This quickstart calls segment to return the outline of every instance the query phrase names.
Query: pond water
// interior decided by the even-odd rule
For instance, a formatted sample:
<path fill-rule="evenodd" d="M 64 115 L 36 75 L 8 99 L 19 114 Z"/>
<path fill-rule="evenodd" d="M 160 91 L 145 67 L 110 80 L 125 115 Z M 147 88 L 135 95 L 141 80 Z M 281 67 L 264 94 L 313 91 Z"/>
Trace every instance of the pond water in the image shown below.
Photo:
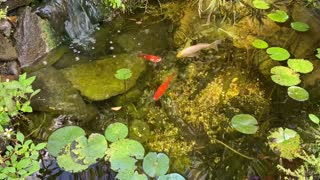
<path fill-rule="evenodd" d="M 281 159 L 268 145 L 269 131 L 279 127 L 291 128 L 300 133 L 301 137 L 309 137 L 308 128 L 315 126 L 307 119 L 310 113 L 319 114 L 319 63 L 314 52 L 320 45 L 320 36 L 318 32 L 320 25 L 319 11 L 301 5 L 291 4 L 288 8 L 282 4 L 274 3 L 275 8 L 285 9 L 290 17 L 287 23 L 276 23 L 266 17 L 263 11 L 243 5 L 221 8 L 221 13 L 206 14 L 199 18 L 197 7 L 181 2 L 168 2 L 162 4 L 162 11 L 151 8 L 146 11 L 118 17 L 95 28 L 95 32 L 89 37 L 95 41 L 89 41 L 84 47 L 76 43 L 64 43 L 28 70 L 38 77 L 33 87 L 43 89 L 33 104 L 35 112 L 28 115 L 29 121 L 20 127 L 35 140 L 45 140 L 55 129 L 67 125 L 78 125 L 85 129 L 88 134 L 95 132 L 103 133 L 104 129 L 111 123 L 120 122 L 127 124 L 130 130 L 129 137 L 142 142 L 147 150 L 166 153 L 171 159 L 171 172 L 178 172 L 188 179 L 276 179 L 280 177 L 276 165 L 281 162 L 283 166 L 298 167 L 299 163 Z M 310 60 L 315 68 L 311 73 L 301 74 L 301 84 L 309 93 L 309 101 L 296 101 L 287 96 L 287 87 L 278 85 L 270 79 L 270 68 L 279 65 L 286 66 L 286 62 L 272 60 L 264 49 L 254 49 L 252 42 L 257 38 L 267 41 L 270 46 L 282 47 L 288 50 L 293 58 Z M 52 179 L 114 179 L 115 175 L 106 162 L 99 162 L 83 172 L 73 174 L 65 172 L 58 168 L 53 158 L 47 155 L 42 162 L 43 170 L 39 172 L 43 178 Z M 242 134 L 232 127 L 231 118 L 238 114 L 249 114 L 257 118 L 259 130 L 254 134 Z M 206 48 L 191 57 L 177 58 L 177 52 L 187 47 L 201 43 L 212 43 L 219 39 L 218 49 Z M 164 95 L 156 102 L 153 98 L 155 91 L 171 74 L 175 74 Z M 130 68 L 134 75 L 124 84 L 114 77 L 115 71 L 121 68 Z M 291 21 L 303 21 L 311 27 L 308 32 L 296 32 L 290 26 Z M 141 53 L 159 56 L 161 61 L 157 63 L 138 57 Z M 234 8 L 234 13 L 227 12 L 228 8 Z M 112 107 L 122 107 L 115 111 Z M 307 138 L 304 142 L 311 140 Z"/>

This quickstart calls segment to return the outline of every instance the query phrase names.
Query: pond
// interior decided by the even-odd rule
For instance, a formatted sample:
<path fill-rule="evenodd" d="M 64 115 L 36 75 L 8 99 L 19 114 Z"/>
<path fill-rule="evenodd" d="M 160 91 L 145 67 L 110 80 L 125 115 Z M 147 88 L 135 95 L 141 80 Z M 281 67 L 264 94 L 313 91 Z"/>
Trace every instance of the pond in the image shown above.
<path fill-rule="evenodd" d="M 42 179 L 148 179 L 241 179 L 266 179 L 295 178 L 299 179 L 320 178 L 319 148 L 320 132 L 319 126 L 320 78 L 319 72 L 320 46 L 320 16 L 319 3 L 315 1 L 267 1 L 262 0 L 226 1 L 205 0 L 197 1 L 132 1 L 124 2 L 126 13 L 116 8 L 107 10 L 96 4 L 98 1 L 52 1 L 33 3 L 33 8 L 23 7 L 25 13 L 20 13 L 15 36 L 19 65 L 28 77 L 36 77 L 31 81 L 33 90 L 41 89 L 32 98 L 22 102 L 19 115 L 9 113 L 10 123 L 2 126 L 16 133 L 15 139 L 7 138 L 7 145 L 16 146 L 22 137 L 38 143 L 48 142 L 46 148 L 40 152 L 40 170 L 31 176 Z M 30 22 L 35 20 L 40 26 L 35 28 L 23 22 Z M 30 41 L 38 33 L 45 38 Z M 9 85 L 4 83 L 1 88 L 6 89 Z M 37 33 L 25 32 L 26 28 Z M 2 139 L 8 136 L 2 133 Z"/>

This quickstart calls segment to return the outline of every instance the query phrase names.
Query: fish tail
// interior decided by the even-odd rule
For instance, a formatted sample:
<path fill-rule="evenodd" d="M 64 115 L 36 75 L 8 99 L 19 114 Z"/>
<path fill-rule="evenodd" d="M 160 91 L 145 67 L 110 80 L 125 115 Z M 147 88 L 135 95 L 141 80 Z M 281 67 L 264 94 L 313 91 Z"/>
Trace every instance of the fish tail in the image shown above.
<path fill-rule="evenodd" d="M 217 46 L 221 44 L 222 40 L 216 40 L 210 44 L 210 46 L 211 48 L 216 50 L 217 52 L 219 48 L 219 47 Z"/>
<path fill-rule="evenodd" d="M 139 52 L 138 57 L 144 58 L 146 54 L 142 53 L 140 53 Z"/>

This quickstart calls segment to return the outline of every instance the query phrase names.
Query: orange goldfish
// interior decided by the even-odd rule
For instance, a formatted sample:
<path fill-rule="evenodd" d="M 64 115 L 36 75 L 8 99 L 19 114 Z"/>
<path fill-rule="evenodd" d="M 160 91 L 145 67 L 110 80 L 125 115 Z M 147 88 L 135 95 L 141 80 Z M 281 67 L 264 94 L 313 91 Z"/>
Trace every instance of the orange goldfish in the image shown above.
<path fill-rule="evenodd" d="M 159 86 L 154 95 L 153 98 L 155 101 L 159 100 L 160 97 L 165 93 L 168 88 L 171 81 L 175 75 L 174 71 L 168 78 L 167 76 L 167 79 Z"/>
<path fill-rule="evenodd" d="M 161 57 L 153 55 L 146 54 L 140 53 L 138 56 L 145 59 L 150 61 L 156 63 L 161 61 Z"/>

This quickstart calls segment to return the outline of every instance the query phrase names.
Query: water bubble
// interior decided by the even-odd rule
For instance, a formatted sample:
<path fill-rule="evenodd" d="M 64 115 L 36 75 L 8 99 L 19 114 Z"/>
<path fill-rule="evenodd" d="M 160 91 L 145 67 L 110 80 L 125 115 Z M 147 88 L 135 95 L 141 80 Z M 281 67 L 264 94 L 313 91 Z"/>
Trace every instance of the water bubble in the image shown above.
<path fill-rule="evenodd" d="M 100 27 L 96 27 L 96 30 L 100 30 Z"/>
<path fill-rule="evenodd" d="M 109 44 L 113 44 L 113 41 L 109 41 Z"/>
<path fill-rule="evenodd" d="M 118 30 L 116 31 L 119 33 L 122 31 Z"/>
<path fill-rule="evenodd" d="M 114 55 L 111 57 L 116 58 L 116 55 Z"/>
<path fill-rule="evenodd" d="M 82 52 L 80 51 L 76 52 L 79 54 Z"/>
<path fill-rule="evenodd" d="M 114 50 L 114 47 L 112 46 L 108 49 L 113 50 Z"/>
<path fill-rule="evenodd" d="M 75 61 L 79 61 L 81 59 L 79 57 L 75 57 Z"/>
<path fill-rule="evenodd" d="M 142 44 L 140 43 L 136 44 L 139 46 Z"/>
<path fill-rule="evenodd" d="M 96 48 L 94 47 L 90 48 L 93 50 Z"/>
<path fill-rule="evenodd" d="M 47 65 L 47 61 L 45 61 L 41 62 L 45 65 Z"/>
<path fill-rule="evenodd" d="M 75 49 L 73 49 L 73 52 L 76 53 L 78 51 Z"/>
<path fill-rule="evenodd" d="M 136 40 L 136 37 L 133 37 L 133 40 Z"/>

